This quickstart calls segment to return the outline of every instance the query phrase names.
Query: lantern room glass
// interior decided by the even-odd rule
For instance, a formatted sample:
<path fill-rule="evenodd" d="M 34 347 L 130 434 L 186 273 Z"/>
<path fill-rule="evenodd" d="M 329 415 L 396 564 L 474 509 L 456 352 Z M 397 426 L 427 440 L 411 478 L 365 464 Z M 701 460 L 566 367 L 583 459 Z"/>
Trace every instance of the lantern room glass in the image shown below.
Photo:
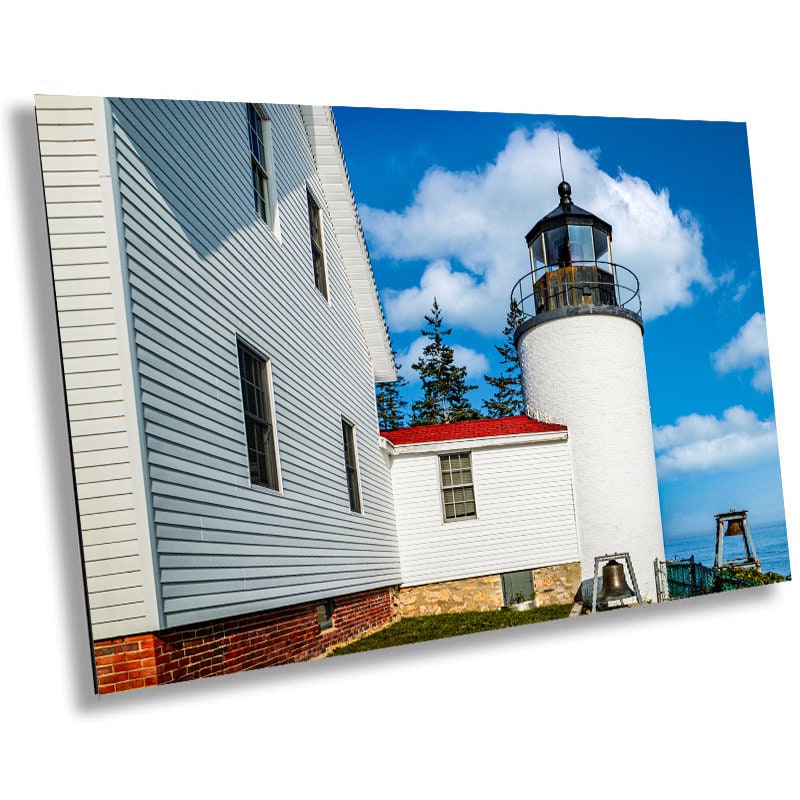
<path fill-rule="evenodd" d="M 543 232 L 532 241 L 529 248 L 532 271 L 537 277 L 545 272 L 572 264 L 579 265 L 596 266 L 608 270 L 610 266 L 610 244 L 608 235 L 589 225 L 569 225 L 559 227 Z"/>
<path fill-rule="evenodd" d="M 568 233 L 571 263 L 576 264 L 582 264 L 595 261 L 592 231 L 591 227 L 583 225 L 570 225 L 568 228 Z"/>

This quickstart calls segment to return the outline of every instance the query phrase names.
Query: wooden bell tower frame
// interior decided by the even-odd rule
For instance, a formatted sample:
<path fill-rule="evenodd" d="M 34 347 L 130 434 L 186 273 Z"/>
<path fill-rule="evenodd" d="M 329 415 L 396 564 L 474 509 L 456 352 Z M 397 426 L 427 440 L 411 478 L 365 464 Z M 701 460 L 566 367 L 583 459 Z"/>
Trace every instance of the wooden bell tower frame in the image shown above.
<path fill-rule="evenodd" d="M 719 569 L 725 567 L 737 567 L 754 568 L 760 572 L 760 564 L 750 532 L 747 520 L 747 511 L 732 510 L 726 513 L 714 515 L 717 522 L 714 568 Z M 726 536 L 742 536 L 746 554 L 743 558 L 725 560 L 723 556 L 723 544 Z M 737 523 L 738 530 L 731 531 L 732 523 Z M 725 523 L 728 523 L 728 530 L 724 531 Z"/>

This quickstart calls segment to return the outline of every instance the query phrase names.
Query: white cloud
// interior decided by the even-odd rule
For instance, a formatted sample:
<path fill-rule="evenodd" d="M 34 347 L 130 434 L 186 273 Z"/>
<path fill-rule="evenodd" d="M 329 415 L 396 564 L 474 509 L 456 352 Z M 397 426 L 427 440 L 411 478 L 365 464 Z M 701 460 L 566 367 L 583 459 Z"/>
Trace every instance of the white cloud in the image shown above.
<path fill-rule="evenodd" d="M 742 469 L 778 456 L 777 439 L 774 420 L 759 420 L 754 412 L 737 405 L 725 410 L 721 419 L 710 415 L 693 414 L 679 418 L 675 424 L 654 428 L 654 440 L 657 457 L 658 472 L 660 477 L 672 477 L 687 473 Z"/>
<path fill-rule="evenodd" d="M 454 357 L 455 364 L 460 367 L 467 367 L 467 380 L 474 382 L 482 381 L 484 375 L 489 369 L 488 359 L 481 353 L 472 349 L 458 345 L 453 345 Z M 430 341 L 426 336 L 419 336 L 411 343 L 407 351 L 398 355 L 398 359 L 402 366 L 401 372 L 410 385 L 420 382 L 419 373 L 411 367 L 421 356 L 424 348 Z"/>
<path fill-rule="evenodd" d="M 731 340 L 711 355 L 712 363 L 716 371 L 721 374 L 744 370 L 753 370 L 752 386 L 759 391 L 766 392 L 771 389 L 771 381 L 765 315 L 757 312 L 745 323 Z"/>
<path fill-rule="evenodd" d="M 424 259 L 430 261 L 417 287 L 383 291 L 390 326 L 397 330 L 412 330 L 429 310 L 435 293 L 450 322 L 485 333 L 496 333 L 503 325 L 513 284 L 529 269 L 524 236 L 534 223 L 558 204 L 556 188 L 560 180 L 555 130 L 540 127 L 533 133 L 519 129 L 512 134 L 494 162 L 474 172 L 450 172 L 436 166 L 430 169 L 419 184 L 412 204 L 401 212 L 364 207 L 359 209 L 373 255 L 398 260 Z M 675 307 L 692 304 L 696 288 L 714 289 L 714 282 L 702 252 L 702 235 L 698 224 L 688 211 L 672 211 L 666 189 L 655 193 L 645 180 L 622 173 L 615 179 L 598 168 L 594 153 L 577 148 L 567 134 L 560 135 L 565 172 L 573 188 L 573 202 L 610 222 L 614 228 L 613 259 L 637 273 L 642 287 L 643 314 L 651 320 Z"/>
<path fill-rule="evenodd" d="M 749 279 L 738 284 L 735 292 L 732 298 L 733 302 L 737 303 L 741 301 L 750 289 L 751 284 L 751 280 Z"/>
<path fill-rule="evenodd" d="M 478 282 L 474 276 L 464 271 L 454 271 L 447 260 L 437 260 L 429 265 L 423 275 L 419 286 L 400 291 L 389 289 L 383 292 L 383 298 L 389 318 L 390 327 L 395 330 L 411 330 L 421 325 L 424 315 L 429 313 L 434 298 L 447 298 L 443 305 L 449 322 L 455 317 L 461 326 L 465 317 L 481 317 L 486 311 L 486 298 L 482 296 Z"/>

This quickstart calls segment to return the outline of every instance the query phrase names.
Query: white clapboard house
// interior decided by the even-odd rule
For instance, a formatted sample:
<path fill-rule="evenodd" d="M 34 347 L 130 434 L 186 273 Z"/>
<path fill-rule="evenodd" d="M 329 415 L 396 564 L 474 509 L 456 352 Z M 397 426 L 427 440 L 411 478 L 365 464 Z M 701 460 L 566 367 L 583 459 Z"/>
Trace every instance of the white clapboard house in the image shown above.
<path fill-rule="evenodd" d="M 97 687 L 101 694 L 311 658 L 405 613 L 499 607 L 535 590 L 538 602 L 570 601 L 583 577 L 569 429 L 555 419 L 543 424 L 529 417 L 419 428 L 379 435 L 373 383 L 396 379 L 390 343 L 331 108 L 314 106 L 37 96 L 36 111 Z"/>

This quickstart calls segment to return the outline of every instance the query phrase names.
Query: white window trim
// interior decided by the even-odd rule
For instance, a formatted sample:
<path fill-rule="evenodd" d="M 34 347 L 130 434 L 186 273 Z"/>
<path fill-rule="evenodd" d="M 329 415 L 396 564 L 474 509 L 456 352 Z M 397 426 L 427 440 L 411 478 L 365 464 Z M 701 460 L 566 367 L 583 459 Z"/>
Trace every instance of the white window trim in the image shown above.
<path fill-rule="evenodd" d="M 325 301 L 330 306 L 331 304 L 330 296 L 331 290 L 329 277 L 327 252 L 326 248 L 323 211 L 324 203 L 320 203 L 316 192 L 312 190 L 310 186 L 306 183 L 306 188 L 307 196 L 306 200 L 309 219 L 309 244 L 311 249 L 312 269 L 312 274 L 315 290 Z M 310 219 L 310 206 L 307 205 L 309 199 L 313 200 L 317 208 L 320 233 L 324 283 L 326 292 L 322 292 L 316 284 L 316 276 L 314 272 L 313 257 L 313 246 L 311 238 Z"/>
<path fill-rule="evenodd" d="M 257 217 L 263 221 L 268 228 L 276 237 L 280 238 L 279 212 L 276 193 L 271 119 L 263 104 L 257 103 L 251 103 L 247 104 L 254 109 L 261 125 L 261 136 L 264 149 L 265 164 L 260 165 L 266 176 L 267 191 L 264 198 L 267 220 L 260 216 L 256 210 Z M 253 158 L 252 147 L 250 151 L 251 163 Z M 248 133 L 248 145 L 249 143 L 249 131 Z"/>
<path fill-rule="evenodd" d="M 468 523 L 473 522 L 479 519 L 476 486 L 476 479 L 472 451 L 467 449 L 459 449 L 436 453 L 435 460 L 439 483 L 439 499 L 443 524 L 464 523 Z M 471 516 L 454 517 L 448 518 L 446 514 L 445 491 L 446 488 L 457 488 L 455 487 L 445 487 L 442 478 L 441 460 L 443 456 L 463 455 L 464 454 L 469 455 L 470 469 L 472 480 L 471 484 L 463 484 L 471 486 L 473 494 L 473 501 L 475 505 L 475 514 Z"/>
<path fill-rule="evenodd" d="M 264 363 L 264 370 L 267 384 L 266 389 L 270 410 L 273 444 L 275 452 L 277 488 L 273 488 L 263 484 L 253 482 L 249 467 L 249 447 L 247 439 L 245 400 L 244 396 L 241 397 L 242 418 L 244 426 L 244 440 L 249 489 L 275 495 L 283 495 L 281 460 L 277 426 L 271 359 L 263 355 L 259 349 L 255 348 L 246 340 L 239 336 L 235 337 L 238 373 L 241 394 L 241 366 L 239 358 L 239 345 L 243 346 Z"/>
<path fill-rule="evenodd" d="M 362 489 L 361 474 L 358 452 L 357 427 L 351 420 L 342 415 L 341 420 L 342 435 L 343 455 L 346 454 L 346 445 L 344 431 L 344 425 L 346 424 L 351 427 L 353 438 L 353 453 L 355 465 L 355 475 L 359 509 L 353 509 L 350 502 L 350 485 L 347 470 L 347 465 L 346 461 L 344 462 L 345 470 L 345 485 L 347 489 L 348 508 L 350 513 L 363 516 L 364 512 L 364 506 Z"/>

